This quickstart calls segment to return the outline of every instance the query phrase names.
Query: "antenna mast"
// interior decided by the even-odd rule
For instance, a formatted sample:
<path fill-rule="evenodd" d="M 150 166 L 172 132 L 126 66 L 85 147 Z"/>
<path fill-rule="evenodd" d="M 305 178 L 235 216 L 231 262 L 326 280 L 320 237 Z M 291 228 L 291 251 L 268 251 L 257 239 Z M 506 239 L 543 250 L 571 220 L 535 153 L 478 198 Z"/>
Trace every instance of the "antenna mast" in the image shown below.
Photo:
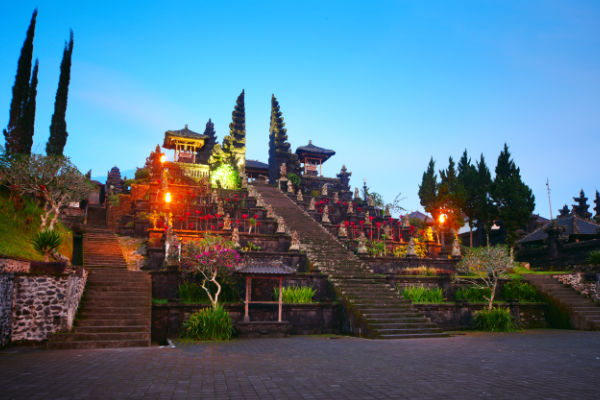
<path fill-rule="evenodd" d="M 550 220 L 552 220 L 552 214 L 551 199 L 551 195 L 550 197 L 551 190 L 549 185 L 549 181 L 547 177 L 547 181 L 546 183 L 548 196 L 549 206 L 550 216 Z"/>

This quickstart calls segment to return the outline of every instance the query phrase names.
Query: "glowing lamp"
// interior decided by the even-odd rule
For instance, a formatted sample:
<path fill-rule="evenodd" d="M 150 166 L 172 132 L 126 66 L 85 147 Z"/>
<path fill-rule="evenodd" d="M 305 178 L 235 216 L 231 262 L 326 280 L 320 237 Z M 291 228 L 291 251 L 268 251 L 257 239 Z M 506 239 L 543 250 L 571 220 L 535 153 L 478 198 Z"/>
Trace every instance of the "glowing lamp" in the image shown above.
<path fill-rule="evenodd" d="M 160 157 L 160 162 L 163 163 L 166 161 L 166 155 L 164 154 L 163 153 Z"/>
<path fill-rule="evenodd" d="M 167 204 L 171 202 L 172 198 L 171 197 L 171 193 L 169 192 L 168 191 L 165 195 L 165 201 Z"/>
<path fill-rule="evenodd" d="M 446 214 L 440 214 L 438 218 L 439 223 L 442 224 L 445 222 L 447 218 Z"/>

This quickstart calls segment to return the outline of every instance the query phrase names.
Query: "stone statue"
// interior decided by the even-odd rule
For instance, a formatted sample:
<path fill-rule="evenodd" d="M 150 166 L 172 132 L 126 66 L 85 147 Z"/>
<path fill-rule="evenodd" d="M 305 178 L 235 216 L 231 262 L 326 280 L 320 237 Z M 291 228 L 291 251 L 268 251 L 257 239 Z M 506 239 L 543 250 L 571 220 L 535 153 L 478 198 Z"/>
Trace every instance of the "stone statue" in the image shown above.
<path fill-rule="evenodd" d="M 371 223 L 370 219 L 370 215 L 369 211 L 366 211 L 365 214 L 365 224 L 369 224 Z"/>
<path fill-rule="evenodd" d="M 287 166 L 285 162 L 283 162 L 280 166 L 280 179 L 285 180 L 287 180 Z"/>
<path fill-rule="evenodd" d="M 349 203 L 348 201 L 348 205 L 347 214 L 353 214 L 354 210 L 353 212 L 353 204 L 351 200 Z"/>
<path fill-rule="evenodd" d="M 347 231 L 346 226 L 344 220 L 340 225 L 338 232 L 338 237 L 342 238 L 346 238 L 348 234 L 347 235 Z"/>
<path fill-rule="evenodd" d="M 285 222 L 283 218 L 284 217 L 279 216 L 277 219 L 277 228 L 276 232 L 279 233 L 285 233 Z"/>
<path fill-rule="evenodd" d="M 274 218 L 273 210 L 271 205 L 269 203 L 266 208 L 267 212 L 266 213 L 266 218 Z"/>
<path fill-rule="evenodd" d="M 338 192 L 334 192 L 333 201 L 333 202 L 337 204 L 339 201 L 339 196 Z"/>
<path fill-rule="evenodd" d="M 237 226 L 233 228 L 232 237 L 233 246 L 236 248 L 238 248 L 240 247 L 239 234 L 238 227 Z"/>
<path fill-rule="evenodd" d="M 288 181 L 287 186 L 287 191 L 288 193 L 292 193 L 293 195 L 294 191 L 294 186 L 292 182 L 293 181 Z"/>
<path fill-rule="evenodd" d="M 452 245 L 451 256 L 454 257 L 461 257 L 461 249 L 458 237 L 455 237 Z"/>
<path fill-rule="evenodd" d="M 390 208 L 389 204 L 386 204 L 385 207 L 384 215 L 385 217 L 389 217 L 391 215 L 390 212 Z"/>
<path fill-rule="evenodd" d="M 249 187 L 248 185 L 248 196 L 253 197 L 255 197 L 256 193 L 255 195 L 255 190 L 254 186 L 250 185 Z"/>
<path fill-rule="evenodd" d="M 301 189 L 298 189 L 297 196 L 297 201 L 302 203 L 303 201 L 303 197 Z"/>
<path fill-rule="evenodd" d="M 359 237 L 358 242 L 357 253 L 360 254 L 365 254 L 369 251 L 367 251 L 366 242 L 367 241 L 365 236 L 364 232 L 361 232 Z"/>
<path fill-rule="evenodd" d="M 220 199 L 218 199 L 217 204 L 218 208 L 217 212 L 219 215 L 223 215 L 225 214 L 223 206 L 223 201 Z"/>
<path fill-rule="evenodd" d="M 313 197 L 312 196 L 310 202 L 309 207 L 309 211 L 314 211 L 316 210 L 315 203 L 315 198 Z"/>
<path fill-rule="evenodd" d="M 289 248 L 290 251 L 299 251 L 300 249 L 300 243 L 298 237 L 298 235 L 296 231 L 293 231 L 291 239 L 291 244 Z"/>
<path fill-rule="evenodd" d="M 413 237 L 411 237 L 408 244 L 407 251 L 406 255 L 409 257 L 415 257 L 417 256 L 416 247 L 415 241 Z"/>
<path fill-rule="evenodd" d="M 385 224 L 384 227 L 384 234 L 389 238 L 390 238 L 391 232 L 391 226 L 389 224 Z"/>
<path fill-rule="evenodd" d="M 227 213 L 224 218 L 223 225 L 223 230 L 231 230 L 231 221 L 229 213 Z"/>
<path fill-rule="evenodd" d="M 375 203 L 374 205 L 374 200 L 372 196 L 370 194 L 367 198 L 367 203 L 369 207 L 374 207 Z"/>
<path fill-rule="evenodd" d="M 328 206 L 325 206 L 323 210 L 322 218 L 322 222 L 325 223 L 331 223 L 330 218 L 329 220 L 329 215 Z"/>
<path fill-rule="evenodd" d="M 401 227 L 404 228 L 409 228 L 410 226 L 410 220 L 408 216 L 408 214 L 407 214 L 403 216 L 401 222 Z"/>
<path fill-rule="evenodd" d="M 159 217 L 156 211 L 157 210 L 153 210 L 152 214 L 150 218 L 152 223 L 153 229 L 155 229 L 157 228 L 156 224 Z"/>
<path fill-rule="evenodd" d="M 360 199 L 359 191 L 358 187 L 355 187 L 354 194 L 354 200 L 356 200 Z"/>
<path fill-rule="evenodd" d="M 324 196 L 328 196 L 328 190 L 327 185 L 328 187 L 327 183 L 325 183 L 322 188 L 322 190 L 321 194 Z"/>
<path fill-rule="evenodd" d="M 245 188 L 248 187 L 248 180 L 247 176 L 245 172 L 241 172 L 240 174 L 241 184 L 241 188 Z"/>
<path fill-rule="evenodd" d="M 218 194 L 215 188 L 211 192 L 211 202 L 213 203 L 217 203 L 218 199 Z"/>
<path fill-rule="evenodd" d="M 263 207 L 265 206 L 262 198 L 262 195 L 259 193 L 256 198 L 256 206 L 259 207 Z"/>

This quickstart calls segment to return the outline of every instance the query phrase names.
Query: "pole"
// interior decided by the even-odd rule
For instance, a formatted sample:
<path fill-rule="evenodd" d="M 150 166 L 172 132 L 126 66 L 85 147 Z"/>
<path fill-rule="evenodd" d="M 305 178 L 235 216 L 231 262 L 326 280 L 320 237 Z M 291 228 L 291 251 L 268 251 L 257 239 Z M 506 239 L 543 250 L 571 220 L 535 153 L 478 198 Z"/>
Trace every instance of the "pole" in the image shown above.
<path fill-rule="evenodd" d="M 278 310 L 278 322 L 281 322 L 282 320 L 282 282 L 283 278 L 281 276 L 279 279 L 279 291 Z"/>
<path fill-rule="evenodd" d="M 251 277 L 247 275 L 246 280 L 246 290 L 245 309 L 244 322 L 249 322 L 249 303 L 251 296 L 250 297 L 251 285 Z"/>
<path fill-rule="evenodd" d="M 547 182 L 546 182 L 548 197 L 549 204 L 550 220 L 552 220 L 552 214 L 551 199 L 551 195 L 550 197 L 551 190 L 549 184 L 549 180 L 547 177 Z"/>

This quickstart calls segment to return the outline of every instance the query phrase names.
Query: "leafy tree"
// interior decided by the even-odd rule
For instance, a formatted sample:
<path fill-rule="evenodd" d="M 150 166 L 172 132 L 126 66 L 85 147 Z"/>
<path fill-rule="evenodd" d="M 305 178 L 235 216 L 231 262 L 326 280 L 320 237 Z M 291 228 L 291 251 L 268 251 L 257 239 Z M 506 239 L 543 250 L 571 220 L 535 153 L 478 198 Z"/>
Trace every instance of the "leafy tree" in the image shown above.
<path fill-rule="evenodd" d="M 466 148 L 458 164 L 458 180 L 463 189 L 463 201 L 462 210 L 467 217 L 470 231 L 470 247 L 473 247 L 473 228 L 475 225 L 477 205 L 477 168 L 472 164 L 470 159 L 467 154 Z"/>
<path fill-rule="evenodd" d="M 439 171 L 441 180 L 438 189 L 437 202 L 446 215 L 447 219 L 446 225 L 456 231 L 465 223 L 462 217 L 462 208 L 464 200 L 464 190 L 460 182 L 456 173 L 455 164 L 451 156 L 449 158 L 449 164 L 447 169 Z"/>
<path fill-rule="evenodd" d="M 39 64 L 37 58 L 32 73 L 32 74 L 27 101 L 24 109 L 23 120 L 23 126 L 21 142 L 22 153 L 27 155 L 31 154 L 31 149 L 33 142 L 36 107 L 36 102 L 38 78 L 38 74 Z"/>
<path fill-rule="evenodd" d="M 526 184 L 522 182 L 519 169 L 511 158 L 507 145 L 505 143 L 503 151 L 499 155 L 495 171 L 496 175 L 492 187 L 492 197 L 497 210 L 498 216 L 506 228 L 507 236 L 506 240 L 511 249 L 511 256 L 518 236 L 518 230 L 527 223 L 531 214 L 535 207 L 535 198 L 531 190 Z"/>
<path fill-rule="evenodd" d="M 244 100 L 245 92 L 243 90 L 237 99 L 236 104 L 232 113 L 232 121 L 229 126 L 230 130 L 229 135 L 225 136 L 220 147 L 223 153 L 223 155 L 219 157 L 221 161 L 235 159 L 234 167 L 239 168 L 245 164 L 246 139 L 245 120 L 245 109 Z"/>
<path fill-rule="evenodd" d="M 22 155 L 3 160 L 0 170 L 0 179 L 7 182 L 10 188 L 23 195 L 30 195 L 41 200 L 43 209 L 40 230 L 53 230 L 61 210 L 71 202 L 85 199 L 93 190 L 93 185 L 65 156 L 44 156 L 34 154 L 30 156 Z"/>
<path fill-rule="evenodd" d="M 212 153 L 214 147 L 217 141 L 216 133 L 214 127 L 214 123 L 209 119 L 207 123 L 205 128 L 204 135 L 209 136 L 205 141 L 204 146 L 199 150 L 196 158 L 198 162 L 205 164 L 207 163 Z"/>
<path fill-rule="evenodd" d="M 476 183 L 474 186 L 474 198 L 475 210 L 474 210 L 478 228 L 478 232 L 485 234 L 486 241 L 489 245 L 489 237 L 488 233 L 495 217 L 495 209 L 491 197 L 491 189 L 492 183 L 491 174 L 486 164 L 483 154 L 481 154 L 480 159 L 476 164 Z"/>
<path fill-rule="evenodd" d="M 70 79 L 71 62 L 73 47 L 73 33 L 71 30 L 69 43 L 65 43 L 60 69 L 60 75 L 57 92 L 56 92 L 54 113 L 52 117 L 52 121 L 50 127 L 50 135 L 46 147 L 46 153 L 49 155 L 63 155 L 64 147 L 68 136 L 66 122 L 66 114 L 68 98 L 68 91 Z"/>
<path fill-rule="evenodd" d="M 24 149 L 22 143 L 27 124 L 25 121 L 25 110 L 32 108 L 28 104 L 31 94 L 30 85 L 34 82 L 30 82 L 33 48 L 33 44 L 37 14 L 37 8 L 33 13 L 23 46 L 19 57 L 17 71 L 12 91 L 12 97 L 9 115 L 9 120 L 7 128 L 3 131 L 6 143 L 5 150 L 8 155 L 23 153 Z M 37 80 L 37 70 L 36 72 L 36 82 Z"/>
<path fill-rule="evenodd" d="M 422 182 L 419 188 L 418 194 L 420 199 L 420 204 L 424 207 L 425 211 L 430 213 L 435 220 L 438 218 L 440 211 L 438 199 L 438 187 L 437 176 L 435 170 L 435 161 L 431 158 L 428 165 L 427 170 L 423 173 Z"/>
<path fill-rule="evenodd" d="M 588 219 L 592 218 L 592 214 L 588 211 L 589 207 L 587 203 L 588 198 L 585 195 L 583 189 L 580 192 L 579 197 L 573 197 L 573 200 L 577 203 L 573 205 L 573 213 L 581 218 Z"/>

